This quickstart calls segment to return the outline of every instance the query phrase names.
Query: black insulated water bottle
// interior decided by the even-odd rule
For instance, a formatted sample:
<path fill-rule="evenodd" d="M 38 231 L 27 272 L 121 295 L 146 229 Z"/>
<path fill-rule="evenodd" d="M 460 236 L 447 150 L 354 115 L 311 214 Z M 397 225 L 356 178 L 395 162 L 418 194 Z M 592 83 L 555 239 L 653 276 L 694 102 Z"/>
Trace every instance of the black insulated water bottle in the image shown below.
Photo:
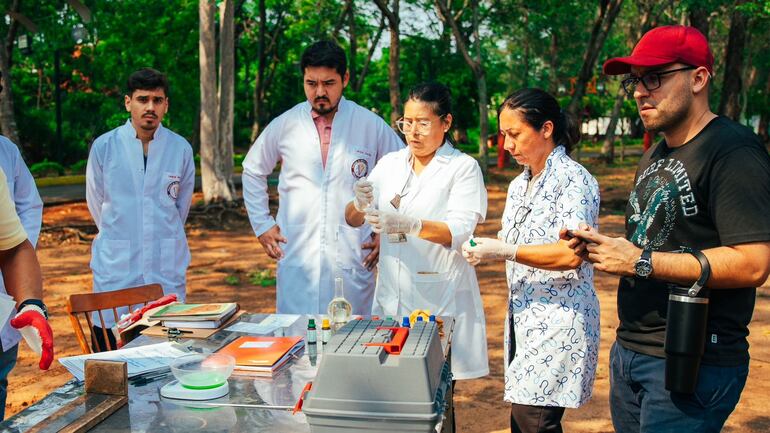
<path fill-rule="evenodd" d="M 666 365 L 665 372 L 665 388 L 670 391 L 681 393 L 693 393 L 697 387 L 699 369 L 705 346 L 709 303 L 708 290 L 701 290 L 706 283 L 710 275 L 710 268 L 707 258 L 699 251 L 685 251 L 694 255 L 701 262 L 701 276 L 690 289 L 678 286 L 670 285 L 665 340 Z"/>

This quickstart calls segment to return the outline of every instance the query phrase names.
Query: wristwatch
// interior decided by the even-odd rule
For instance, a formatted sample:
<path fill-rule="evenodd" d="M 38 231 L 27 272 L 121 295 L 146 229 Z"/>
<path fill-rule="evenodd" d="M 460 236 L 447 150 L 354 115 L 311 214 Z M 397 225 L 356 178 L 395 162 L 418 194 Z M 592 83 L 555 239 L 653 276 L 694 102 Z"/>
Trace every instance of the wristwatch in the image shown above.
<path fill-rule="evenodd" d="M 653 270 L 652 259 L 651 261 L 652 250 L 645 248 L 642 252 L 640 258 L 636 262 L 634 266 L 635 275 L 641 278 L 648 278 L 652 274 Z"/>
<path fill-rule="evenodd" d="M 32 305 L 36 306 L 41 309 L 43 313 L 46 320 L 48 319 L 48 312 L 47 308 L 41 299 L 26 299 L 20 303 L 19 308 L 18 306 L 18 311 L 22 310 L 24 306 L 28 305 Z"/>

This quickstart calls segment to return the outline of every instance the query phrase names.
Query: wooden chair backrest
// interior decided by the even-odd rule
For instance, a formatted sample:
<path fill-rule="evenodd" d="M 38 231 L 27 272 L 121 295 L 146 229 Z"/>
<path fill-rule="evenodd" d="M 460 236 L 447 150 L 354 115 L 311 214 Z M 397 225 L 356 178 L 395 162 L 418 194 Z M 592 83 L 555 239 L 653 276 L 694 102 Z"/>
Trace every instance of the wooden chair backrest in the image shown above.
<path fill-rule="evenodd" d="M 131 312 L 163 296 L 163 291 L 161 285 L 157 284 L 146 285 L 107 292 L 75 294 L 69 296 L 67 307 L 68 314 L 80 347 L 84 354 L 92 353 L 91 347 L 88 343 L 83 327 L 78 317 L 82 315 L 85 319 L 92 342 L 96 339 L 93 334 L 93 323 L 91 317 L 91 312 L 97 312 L 105 343 L 110 351 L 118 347 L 112 347 L 107 334 L 108 330 L 105 324 L 103 312 L 111 310 L 115 322 L 119 322 L 117 308 L 127 306 Z"/>

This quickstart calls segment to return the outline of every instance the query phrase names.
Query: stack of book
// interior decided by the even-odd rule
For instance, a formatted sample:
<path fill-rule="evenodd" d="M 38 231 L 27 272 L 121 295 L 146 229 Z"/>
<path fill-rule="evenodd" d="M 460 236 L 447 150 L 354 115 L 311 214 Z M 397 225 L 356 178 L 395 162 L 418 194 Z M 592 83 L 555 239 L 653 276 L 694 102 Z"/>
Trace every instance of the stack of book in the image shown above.
<path fill-rule="evenodd" d="M 216 329 L 220 327 L 224 323 L 238 310 L 238 303 L 232 303 L 187 304 L 177 303 L 168 305 L 160 309 L 152 314 L 149 319 L 153 321 L 161 321 L 163 327 L 170 328 Z"/>
<path fill-rule="evenodd" d="M 298 353 L 304 348 L 304 341 L 302 337 L 298 336 L 274 337 L 264 336 L 242 336 L 233 341 L 217 352 L 234 356 L 236 362 L 234 374 L 261 376 L 271 376 L 292 359 L 298 357 Z"/>

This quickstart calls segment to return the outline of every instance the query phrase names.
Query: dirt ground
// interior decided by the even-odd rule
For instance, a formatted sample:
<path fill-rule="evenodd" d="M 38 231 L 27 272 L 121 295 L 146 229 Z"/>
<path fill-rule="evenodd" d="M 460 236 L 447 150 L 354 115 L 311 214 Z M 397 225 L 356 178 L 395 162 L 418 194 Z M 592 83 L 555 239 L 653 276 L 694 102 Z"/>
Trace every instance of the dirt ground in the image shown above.
<path fill-rule="evenodd" d="M 193 215 L 188 223 L 188 238 L 193 258 L 188 273 L 188 301 L 193 302 L 236 301 L 247 311 L 269 313 L 275 310 L 275 287 L 254 286 L 248 277 L 254 270 L 275 269 L 275 265 L 263 252 L 238 209 L 210 210 L 207 217 Z M 44 229 L 38 252 L 45 280 L 45 299 L 49 309 L 54 332 L 56 358 L 79 354 L 79 349 L 65 310 L 68 295 L 91 291 L 89 234 L 93 234 L 90 217 L 84 202 L 46 208 L 44 214 Z M 503 383 L 502 355 L 503 327 L 507 296 L 504 270 L 502 264 L 485 264 L 477 268 L 486 315 L 491 375 L 482 379 L 458 382 L 455 397 L 459 432 L 507 432 L 509 427 L 509 407 L 502 401 Z M 750 374 L 739 405 L 726 424 L 724 432 L 770 432 L 770 402 L 767 398 L 770 384 L 770 286 L 766 285 L 759 292 L 750 335 L 752 361 Z M 564 421 L 565 430 L 579 432 L 613 432 L 608 407 L 608 354 L 617 327 L 616 300 L 617 278 L 598 272 L 595 281 L 601 304 L 602 341 L 593 399 L 581 409 L 567 410 Z M 48 372 L 40 374 L 34 354 L 22 343 L 17 366 L 11 374 L 6 409 L 6 418 L 22 410 L 71 378 L 67 371 L 56 361 Z M 622 210 L 633 175 L 631 168 L 592 170 L 602 187 L 601 231 L 621 236 L 623 228 Z M 490 205 L 486 223 L 476 229 L 479 236 L 495 236 L 504 204 L 506 185 L 515 172 L 507 170 L 503 172 L 494 172 L 488 189 Z M 205 227 L 222 227 L 222 221 L 227 229 L 213 230 Z M 63 226 L 76 228 L 64 230 L 58 228 Z"/>

